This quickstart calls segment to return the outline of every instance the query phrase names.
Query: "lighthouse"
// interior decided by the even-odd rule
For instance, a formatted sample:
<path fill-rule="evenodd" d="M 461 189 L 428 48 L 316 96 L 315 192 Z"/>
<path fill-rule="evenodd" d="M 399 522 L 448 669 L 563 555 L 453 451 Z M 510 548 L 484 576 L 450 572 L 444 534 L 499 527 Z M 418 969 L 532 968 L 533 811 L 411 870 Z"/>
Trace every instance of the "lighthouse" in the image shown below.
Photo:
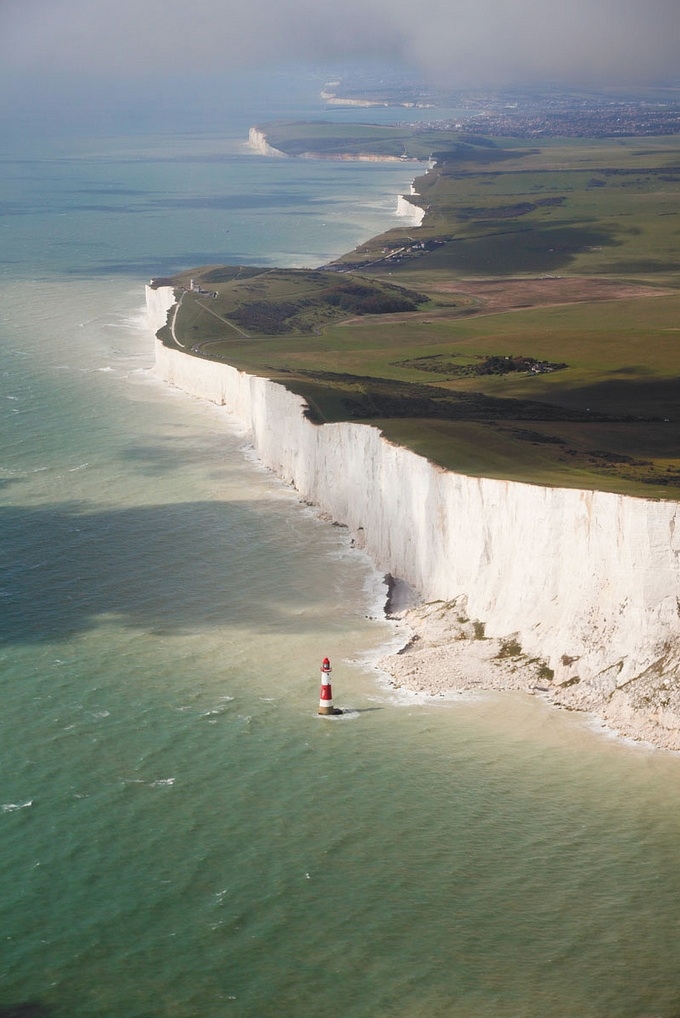
<path fill-rule="evenodd" d="M 343 710 L 334 707 L 333 705 L 330 675 L 332 670 L 329 658 L 325 657 L 321 666 L 321 681 L 320 698 L 318 714 L 326 716 L 341 715 Z"/>

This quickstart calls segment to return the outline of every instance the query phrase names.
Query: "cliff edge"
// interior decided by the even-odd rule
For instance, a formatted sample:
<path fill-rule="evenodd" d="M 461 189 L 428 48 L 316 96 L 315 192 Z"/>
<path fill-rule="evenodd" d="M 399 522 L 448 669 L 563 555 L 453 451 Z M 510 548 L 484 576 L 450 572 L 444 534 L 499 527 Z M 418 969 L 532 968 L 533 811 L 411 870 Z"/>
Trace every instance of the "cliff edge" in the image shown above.
<path fill-rule="evenodd" d="M 156 339 L 156 370 L 161 378 L 188 393 L 228 407 L 249 433 L 260 461 L 352 532 L 379 568 L 412 584 L 426 602 L 439 602 L 450 624 L 442 643 L 497 640 L 498 657 L 514 658 L 514 688 L 534 688 L 540 675 L 543 689 L 558 703 L 574 709 L 595 711 L 622 733 L 680 750 L 680 504 L 602 492 L 542 487 L 514 482 L 470 477 L 445 471 L 405 448 L 391 445 L 374 426 L 346 423 L 314 425 L 304 416 L 305 402 L 277 383 L 168 348 Z M 164 325 L 175 295 L 171 287 L 146 287 L 149 324 L 154 333 Z M 494 677 L 502 672 L 489 666 L 489 687 L 505 685 Z M 424 652 L 416 643 L 401 658 Z M 451 668 L 451 688 L 461 688 Z M 408 668 L 402 668 L 401 680 L 408 683 Z M 431 690 L 442 690 L 441 675 Z"/>
<path fill-rule="evenodd" d="M 248 145 L 256 152 L 265 156 L 279 158 L 289 158 L 284 152 L 270 145 L 264 132 L 256 127 L 251 127 L 249 131 Z"/>

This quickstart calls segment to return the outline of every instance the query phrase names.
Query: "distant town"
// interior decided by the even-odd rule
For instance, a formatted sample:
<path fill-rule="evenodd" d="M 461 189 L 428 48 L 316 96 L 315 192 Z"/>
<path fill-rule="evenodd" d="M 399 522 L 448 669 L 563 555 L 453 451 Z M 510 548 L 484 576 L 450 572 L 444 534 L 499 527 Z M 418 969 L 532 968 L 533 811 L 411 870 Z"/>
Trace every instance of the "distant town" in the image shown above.
<path fill-rule="evenodd" d="M 345 79 L 326 83 L 321 96 L 332 105 L 394 107 L 455 110 L 456 114 L 408 125 L 418 131 L 459 130 L 467 133 L 517 138 L 666 136 L 680 134 L 680 83 L 663 87 L 641 89 L 637 94 L 589 91 L 574 92 L 556 87 L 550 90 L 470 91 L 441 92 L 415 82 L 407 83 L 384 80 L 373 82 L 367 79 Z"/>
<path fill-rule="evenodd" d="M 676 135 L 680 133 L 680 103 L 673 105 L 632 100 L 617 101 L 604 97 L 599 101 L 591 99 L 579 100 L 574 97 L 554 95 L 538 102 L 534 99 L 519 99 L 511 103 L 501 97 L 487 100 L 485 109 L 478 114 L 460 118 L 441 120 L 422 125 L 422 129 L 446 130 L 459 129 L 471 134 L 523 138 L 566 137 L 620 137 Z"/>

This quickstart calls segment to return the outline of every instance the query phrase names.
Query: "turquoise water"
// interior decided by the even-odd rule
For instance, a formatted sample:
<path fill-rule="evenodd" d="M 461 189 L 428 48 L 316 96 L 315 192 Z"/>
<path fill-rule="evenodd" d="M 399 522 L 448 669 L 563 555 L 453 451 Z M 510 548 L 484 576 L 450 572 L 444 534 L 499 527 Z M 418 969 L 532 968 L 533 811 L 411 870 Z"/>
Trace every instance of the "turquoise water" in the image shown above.
<path fill-rule="evenodd" d="M 248 123 L 273 116 L 264 108 L 228 111 L 224 132 L 115 135 L 15 149 L 2 164 L 4 212 L 0 285 L 0 637 L 0 1016 L 154 1018 L 245 1016 L 437 1018 L 676 1018 L 680 1011 L 679 759 L 615 740 L 589 721 L 520 696 L 461 697 L 433 702 L 390 691 L 370 663 L 395 634 L 378 612 L 385 587 L 342 529 L 328 525 L 255 464 L 227 412 L 185 397 L 156 381 L 140 308 L 147 275 L 224 259 L 305 265 L 322 262 L 389 224 L 396 197 L 414 174 L 409 168 L 280 162 L 251 157 L 240 148 Z M 317 717 L 320 660 L 332 657 L 334 702 L 351 710 L 337 721 Z M 314 111 L 314 97 L 303 89 L 286 99 L 293 112 Z"/>

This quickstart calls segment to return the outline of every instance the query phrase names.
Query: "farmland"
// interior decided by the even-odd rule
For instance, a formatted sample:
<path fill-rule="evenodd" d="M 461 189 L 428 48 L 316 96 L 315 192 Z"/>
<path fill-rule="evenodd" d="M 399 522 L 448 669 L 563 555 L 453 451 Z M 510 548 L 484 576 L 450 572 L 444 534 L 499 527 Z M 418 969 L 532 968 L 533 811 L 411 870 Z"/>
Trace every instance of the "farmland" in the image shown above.
<path fill-rule="evenodd" d="M 427 210 L 422 227 L 403 226 L 374 237 L 323 269 L 278 270 L 212 266 L 190 274 L 209 295 L 189 291 L 189 273 L 170 281 L 186 291 L 176 320 L 176 336 L 185 350 L 279 380 L 304 397 L 314 421 L 350 420 L 374 424 L 392 441 L 406 445 L 449 470 L 541 484 L 603 489 L 656 498 L 680 498 L 680 205 L 680 138 L 552 139 L 542 142 L 439 133 L 436 166 L 416 179 L 417 202 Z M 303 138 L 339 154 L 350 133 L 348 124 L 334 138 L 330 129 L 311 124 Z M 361 151 L 385 153 L 385 129 L 360 133 Z M 421 158 L 434 152 L 433 139 L 421 132 Z M 393 150 L 413 143 L 388 129 Z"/>

